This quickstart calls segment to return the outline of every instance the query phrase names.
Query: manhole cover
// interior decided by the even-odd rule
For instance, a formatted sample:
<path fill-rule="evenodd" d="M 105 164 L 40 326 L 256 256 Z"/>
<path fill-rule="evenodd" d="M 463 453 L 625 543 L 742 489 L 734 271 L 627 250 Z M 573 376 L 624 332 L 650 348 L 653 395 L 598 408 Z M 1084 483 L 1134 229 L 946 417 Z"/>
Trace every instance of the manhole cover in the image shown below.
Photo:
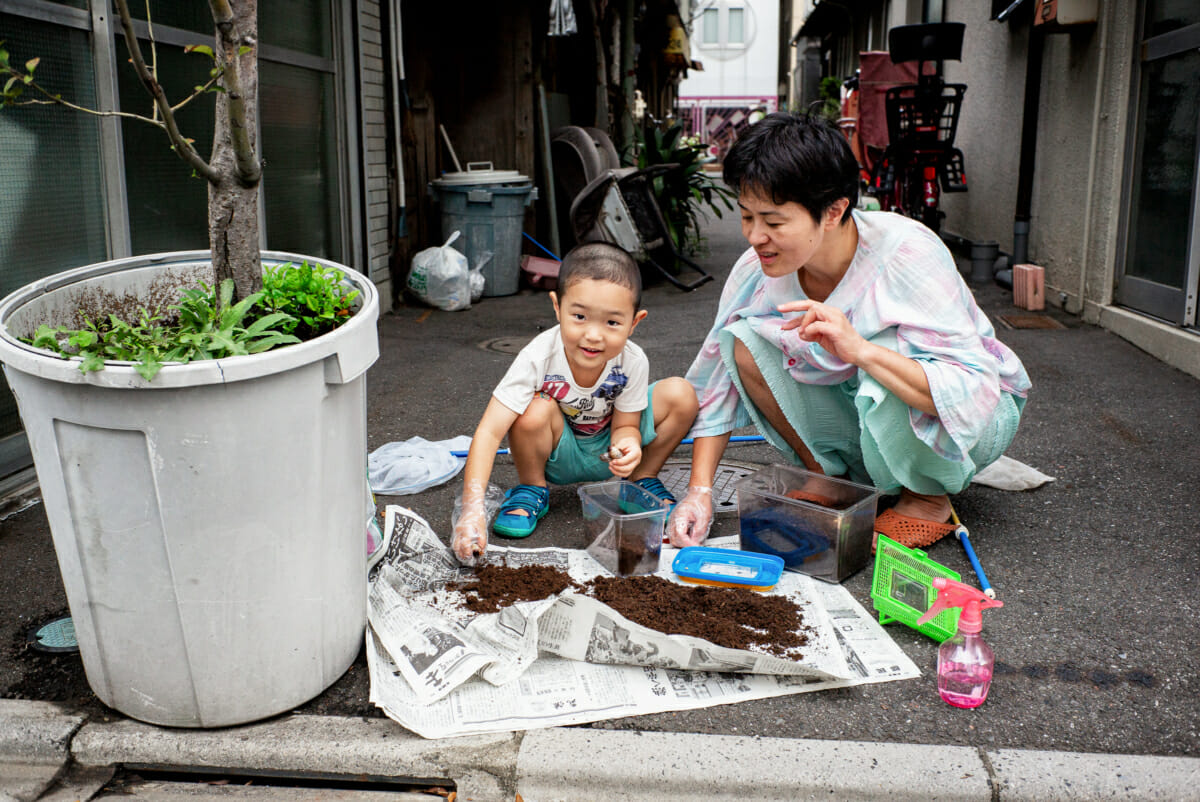
<path fill-rule="evenodd" d="M 484 350 L 492 351 L 512 355 L 519 354 L 523 347 L 529 343 L 529 338 L 523 337 L 506 336 L 489 339 L 479 343 L 479 347 Z"/>
<path fill-rule="evenodd" d="M 1067 328 L 1062 323 L 1051 317 L 1044 315 L 1032 314 L 1026 315 L 1020 314 L 998 315 L 1002 323 L 1011 329 L 1063 329 Z"/>
<path fill-rule="evenodd" d="M 737 512 L 737 505 L 735 483 L 758 470 L 757 466 L 745 465 L 722 462 L 718 466 L 714 479 L 713 494 L 715 513 Z M 667 462 L 659 473 L 659 478 L 678 500 L 682 500 L 686 494 L 690 476 L 690 462 Z"/>

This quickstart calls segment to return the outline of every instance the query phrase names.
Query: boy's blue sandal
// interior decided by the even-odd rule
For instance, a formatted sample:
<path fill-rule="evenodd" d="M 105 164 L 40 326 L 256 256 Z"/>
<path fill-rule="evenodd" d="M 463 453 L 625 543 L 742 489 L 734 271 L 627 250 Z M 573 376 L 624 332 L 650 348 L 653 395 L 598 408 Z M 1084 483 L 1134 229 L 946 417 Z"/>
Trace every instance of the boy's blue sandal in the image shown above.
<path fill-rule="evenodd" d="M 657 477 L 644 477 L 633 482 L 658 498 L 669 503 L 668 511 L 672 510 L 677 501 L 673 495 Z"/>
<path fill-rule="evenodd" d="M 493 526 L 495 533 L 514 538 L 528 537 L 533 532 L 541 518 L 549 511 L 549 492 L 548 487 L 520 484 L 507 492 Z M 519 510 L 528 513 L 527 515 L 515 514 Z"/>

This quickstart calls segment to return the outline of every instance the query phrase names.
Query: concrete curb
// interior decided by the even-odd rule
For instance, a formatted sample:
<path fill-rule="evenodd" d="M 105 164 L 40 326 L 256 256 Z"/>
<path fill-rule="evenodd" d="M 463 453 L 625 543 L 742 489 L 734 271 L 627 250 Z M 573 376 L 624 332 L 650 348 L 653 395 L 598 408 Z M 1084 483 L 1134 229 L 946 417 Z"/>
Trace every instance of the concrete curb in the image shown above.
<path fill-rule="evenodd" d="M 15 700 L 0 700 L 0 802 L 35 800 L 49 787 L 65 768 L 69 758 L 69 746 L 72 737 L 84 722 L 83 716 L 66 712 L 53 703 Z"/>
<path fill-rule="evenodd" d="M 0 702 L 0 762 L 11 765 L 55 759 L 61 768 L 68 738 L 70 756 L 82 767 L 116 766 L 209 769 L 237 773 L 456 784 L 459 799 L 481 802 L 511 802 L 519 791 L 526 802 L 561 800 L 787 800 L 845 798 L 868 800 L 1027 800 L 1194 799 L 1200 784 L 1200 758 L 1113 755 L 948 746 L 559 728 L 436 740 L 421 739 L 389 720 L 295 715 L 257 724 L 214 730 L 166 729 L 129 720 L 80 724 L 80 717 L 63 715 L 55 706 L 36 702 Z"/>

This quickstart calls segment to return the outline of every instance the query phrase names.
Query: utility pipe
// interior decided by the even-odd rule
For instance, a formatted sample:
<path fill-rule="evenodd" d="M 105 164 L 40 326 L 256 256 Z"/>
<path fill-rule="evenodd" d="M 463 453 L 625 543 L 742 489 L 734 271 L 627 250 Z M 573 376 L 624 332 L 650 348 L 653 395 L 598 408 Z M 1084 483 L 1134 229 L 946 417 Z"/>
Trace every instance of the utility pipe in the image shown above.
<path fill-rule="evenodd" d="M 391 39 L 391 63 L 393 120 L 395 136 L 395 154 L 397 174 L 397 188 L 398 204 L 400 211 L 397 236 L 406 236 L 405 226 L 406 190 L 401 130 L 402 114 L 402 82 L 406 80 L 403 63 L 402 23 L 401 18 L 401 0 L 392 0 L 389 7 L 392 24 Z"/>
<path fill-rule="evenodd" d="M 1037 140 L 1037 132 L 1043 57 L 1044 33 L 1036 26 L 1031 24 L 1030 28 L 1025 83 L 1017 194 L 1013 233 L 1013 254 L 1012 265 L 1028 263 L 1028 249 Z"/>

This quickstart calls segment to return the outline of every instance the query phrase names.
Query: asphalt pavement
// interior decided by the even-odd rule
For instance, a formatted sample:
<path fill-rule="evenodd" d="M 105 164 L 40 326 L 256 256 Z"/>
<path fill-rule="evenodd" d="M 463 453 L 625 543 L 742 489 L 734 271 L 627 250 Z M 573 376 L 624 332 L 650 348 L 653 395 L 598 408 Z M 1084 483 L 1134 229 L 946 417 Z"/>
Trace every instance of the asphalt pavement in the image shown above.
<path fill-rule="evenodd" d="M 21 773 L 43 764 L 62 786 L 77 771 L 129 765 L 203 766 L 242 773 L 371 778 L 380 794 L 388 776 L 452 783 L 474 799 L 651 799 L 956 798 L 1001 799 L 1200 798 L 1200 655 L 1195 621 L 1200 472 L 1200 382 L 1102 330 L 1052 308 L 1036 315 L 1040 328 L 1008 328 L 1000 316 L 1028 317 L 1002 288 L 989 284 L 972 287 L 1002 338 L 1023 360 L 1035 386 L 1008 455 L 1056 478 L 1036 490 L 1013 493 L 973 484 L 953 500 L 1004 608 L 984 613 L 984 636 L 996 651 L 996 673 L 987 703 L 973 711 L 952 708 L 938 698 L 934 677 L 937 643 L 899 624 L 887 630 L 924 673 L 916 679 L 494 737 L 425 742 L 375 715 L 362 660 L 329 690 L 291 715 L 245 728 L 195 732 L 151 728 L 96 705 L 77 706 L 71 696 L 29 695 L 30 677 L 47 671 L 44 658 L 21 647 L 25 629 L 67 608 L 42 508 L 37 502 L 0 520 L 0 697 L 24 700 L 0 703 L 0 729 L 35 733 L 0 739 L 0 798 L 52 799 L 54 784 L 6 785 L 5 766 Z M 433 441 L 472 432 L 492 389 L 521 345 L 555 321 L 547 294 L 524 289 L 515 296 L 488 298 L 464 313 L 403 306 L 380 317 L 380 358 L 368 375 L 369 448 L 419 435 Z M 687 294 L 663 282 L 645 291 L 646 318 L 634 338 L 649 355 L 652 378 L 684 374 L 712 321 L 724 276 L 744 247 L 735 215 L 709 224 L 700 262 L 718 278 Z M 550 512 L 525 546 L 586 546 L 574 487 L 554 487 Z M 412 507 L 448 539 L 451 504 L 462 483 L 457 480 L 417 495 L 377 499 Z M 732 445 L 725 455 L 730 466 L 751 469 L 782 460 L 767 445 Z M 929 548 L 930 558 L 975 579 L 961 546 L 951 537 Z M 870 610 L 870 566 L 843 583 Z M 516 481 L 511 460 L 499 457 L 493 480 L 506 488 Z M 720 515 L 712 534 L 735 534 L 737 515 Z M 83 671 L 58 657 L 64 684 L 79 681 Z M 30 720 L 52 731 L 24 730 Z"/>

